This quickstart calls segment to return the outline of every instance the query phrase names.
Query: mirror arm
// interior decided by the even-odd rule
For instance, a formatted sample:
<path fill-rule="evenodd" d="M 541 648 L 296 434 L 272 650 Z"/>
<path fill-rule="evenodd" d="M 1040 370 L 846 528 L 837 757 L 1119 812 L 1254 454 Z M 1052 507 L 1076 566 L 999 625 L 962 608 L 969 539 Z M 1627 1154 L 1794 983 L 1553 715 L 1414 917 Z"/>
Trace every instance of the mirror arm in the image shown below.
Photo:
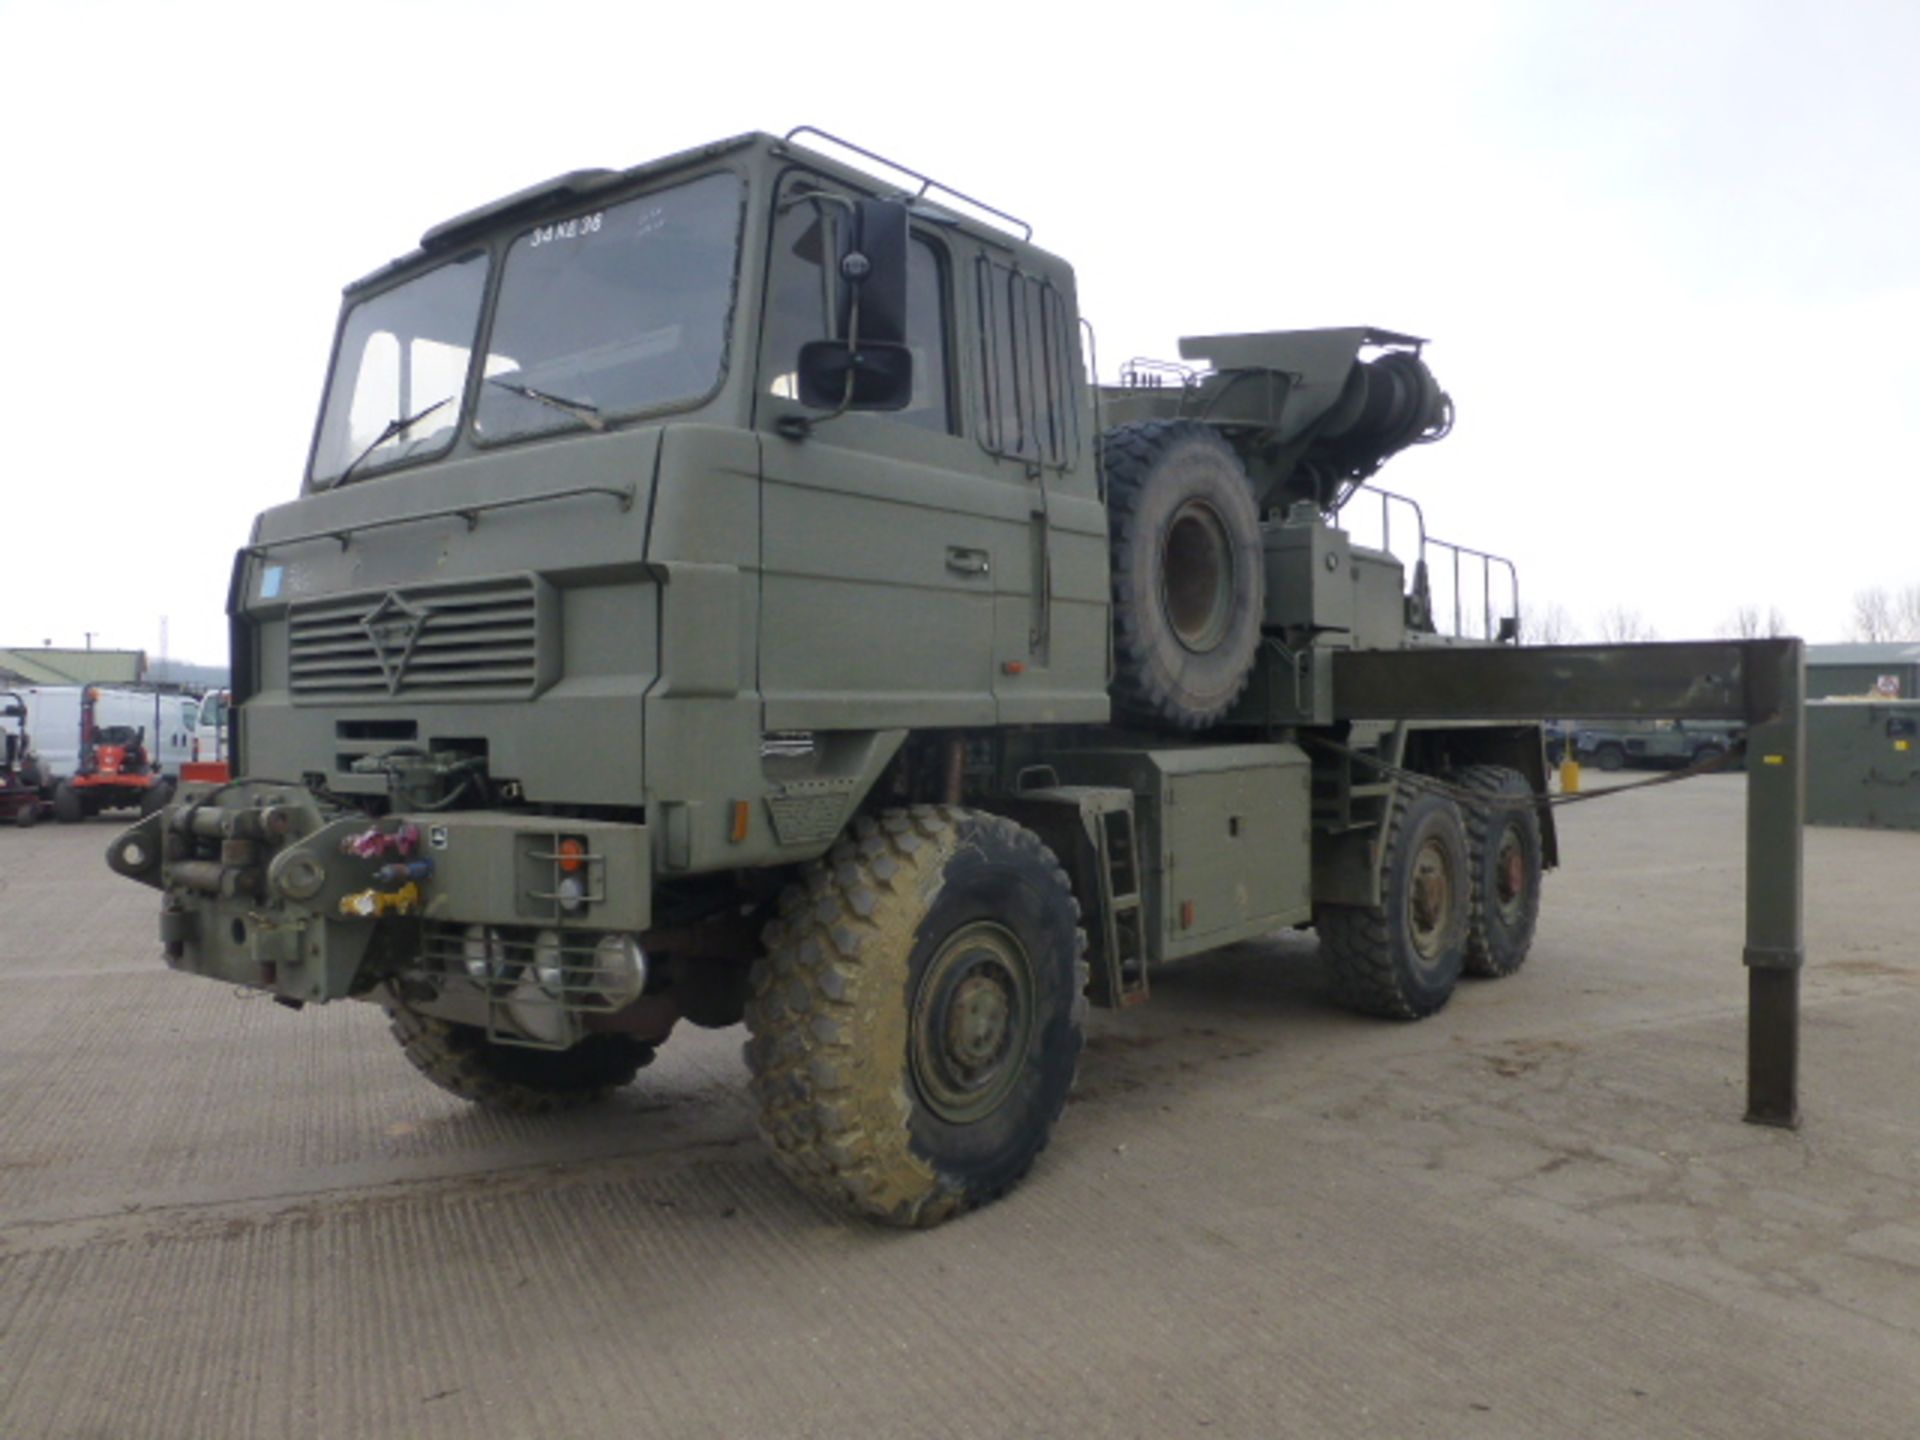
<path fill-rule="evenodd" d="M 833 410 L 821 416 L 787 415 L 776 420 L 775 431 L 783 437 L 797 442 L 806 439 L 817 426 L 841 417 L 850 410 L 856 389 L 857 369 L 849 363 L 840 404 Z M 837 204 L 844 209 L 850 222 L 858 215 L 857 209 L 852 199 L 824 190 L 809 189 L 795 192 L 789 200 L 779 207 L 781 211 L 804 202 Z M 849 278 L 836 266 L 831 268 L 839 282 L 851 288 L 846 342 L 851 356 L 857 349 L 859 324 L 860 282 Z"/>
<path fill-rule="evenodd" d="M 775 431 L 784 438 L 795 441 L 805 440 L 816 427 L 843 416 L 851 409 L 856 387 L 858 369 L 849 362 L 842 397 L 838 406 L 831 411 L 819 416 L 799 415 L 785 415 L 776 420 Z M 860 301 L 858 288 L 856 284 L 851 300 L 847 341 L 850 356 L 857 350 Z"/>

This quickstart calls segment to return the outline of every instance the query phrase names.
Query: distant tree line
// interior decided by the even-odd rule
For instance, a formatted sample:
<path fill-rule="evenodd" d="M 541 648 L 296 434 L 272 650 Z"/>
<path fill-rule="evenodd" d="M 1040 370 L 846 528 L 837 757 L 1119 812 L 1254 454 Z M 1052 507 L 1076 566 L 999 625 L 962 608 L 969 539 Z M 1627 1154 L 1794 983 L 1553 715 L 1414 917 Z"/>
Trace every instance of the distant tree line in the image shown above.
<path fill-rule="evenodd" d="M 1589 638 L 1604 644 L 1645 643 L 1661 638 L 1653 623 L 1637 608 L 1619 603 L 1600 612 L 1589 627 L 1581 625 L 1565 607 L 1554 601 L 1527 610 L 1522 617 L 1521 636 L 1524 643 L 1540 645 L 1574 644 Z M 1792 633 L 1786 617 L 1778 607 L 1741 604 L 1715 630 L 1723 638 L 1751 639 L 1780 637 Z"/>
<path fill-rule="evenodd" d="M 1589 630 L 1578 622 L 1565 607 L 1555 601 L 1524 611 L 1521 623 L 1522 643 L 1541 645 L 1575 644 L 1590 637 L 1602 643 L 1640 643 L 1659 639 L 1658 632 L 1640 611 L 1630 606 L 1616 605 L 1600 612 Z"/>
<path fill-rule="evenodd" d="M 1541 645 L 1573 644 L 1589 639 L 1605 644 L 1649 642 L 1660 638 L 1657 629 L 1639 610 L 1624 604 L 1606 608 L 1585 627 L 1557 601 L 1526 608 L 1521 618 L 1522 643 Z M 1920 583 L 1897 588 L 1869 586 L 1854 593 L 1847 639 L 1867 643 L 1920 641 Z M 1794 633 L 1785 615 L 1778 606 L 1742 603 L 1715 627 L 1717 637 L 1738 639 L 1776 638 Z"/>
<path fill-rule="evenodd" d="M 1907 641 L 1920 641 L 1920 584 L 1911 584 L 1898 589 L 1870 585 L 1854 594 L 1849 639 L 1869 643 Z"/>

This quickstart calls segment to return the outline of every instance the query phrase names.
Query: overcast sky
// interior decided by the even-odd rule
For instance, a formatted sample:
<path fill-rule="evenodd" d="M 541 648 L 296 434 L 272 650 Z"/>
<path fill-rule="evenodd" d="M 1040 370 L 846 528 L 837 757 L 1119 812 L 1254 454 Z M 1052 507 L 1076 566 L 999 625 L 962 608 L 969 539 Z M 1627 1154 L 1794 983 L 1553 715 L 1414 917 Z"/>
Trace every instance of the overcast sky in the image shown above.
<path fill-rule="evenodd" d="M 1636 607 L 1666 639 L 1712 634 L 1740 604 L 1775 605 L 1811 641 L 1841 640 L 1857 587 L 1920 582 L 1915 397 L 1920 391 L 1920 2 L 1887 3 L 1314 3 L 1057 6 L 775 5 L 523 4 L 0 4 L 0 133 L 5 135 L 0 413 L 7 418 L 0 641 L 157 648 L 164 614 L 175 659 L 223 661 L 227 570 L 255 512 L 297 491 L 343 284 L 410 248 L 430 224 L 569 168 L 630 165 L 712 137 L 811 122 L 885 152 L 1031 220 L 1039 242 L 1075 263 L 1106 371 L 1131 354 L 1176 355 L 1179 335 L 1364 323 L 1421 334 L 1461 417 L 1451 439 L 1391 463 L 1381 481 L 1420 500 L 1434 533 L 1515 557 L 1530 602 L 1560 604 L 1588 628 L 1609 605 Z"/>

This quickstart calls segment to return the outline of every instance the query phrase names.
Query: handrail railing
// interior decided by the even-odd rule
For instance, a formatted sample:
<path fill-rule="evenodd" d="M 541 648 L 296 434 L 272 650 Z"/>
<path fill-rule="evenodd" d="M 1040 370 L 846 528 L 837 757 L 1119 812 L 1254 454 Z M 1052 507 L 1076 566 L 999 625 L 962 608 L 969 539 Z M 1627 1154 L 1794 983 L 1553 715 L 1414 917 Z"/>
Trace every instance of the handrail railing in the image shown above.
<path fill-rule="evenodd" d="M 1502 640 L 1500 621 L 1513 620 L 1515 632 L 1506 638 L 1517 640 L 1520 609 L 1517 567 L 1511 559 L 1429 535 L 1420 503 L 1409 497 L 1364 483 L 1354 493 L 1364 490 L 1381 497 L 1381 548 L 1392 554 L 1392 506 L 1403 505 L 1411 510 L 1418 538 L 1415 558 L 1420 566 L 1427 566 L 1429 546 L 1450 553 L 1452 637 Z M 1479 634 L 1468 634 L 1465 623 L 1468 617 L 1463 594 L 1463 579 L 1471 582 L 1471 564 L 1465 566 L 1467 573 L 1463 578 L 1463 560 L 1478 561 L 1480 572 L 1481 609 Z M 1508 609 L 1496 617 L 1492 577 L 1497 567 L 1505 572 Z M 1431 582 L 1431 566 L 1427 571 Z"/>
<path fill-rule="evenodd" d="M 1397 503 L 1403 505 L 1412 511 L 1418 536 L 1418 552 L 1415 560 L 1424 560 L 1428 537 L 1422 508 L 1417 501 L 1409 497 L 1368 484 L 1362 483 L 1355 491 L 1365 490 L 1379 496 L 1381 500 L 1381 548 L 1392 554 L 1391 533 L 1392 504 Z"/>
<path fill-rule="evenodd" d="M 1517 640 L 1520 610 L 1517 568 L 1509 558 L 1429 536 L 1429 543 L 1452 553 L 1453 636 L 1497 640 L 1503 638 L 1495 624 L 1495 613 L 1492 599 L 1493 589 L 1491 577 L 1496 565 L 1507 572 L 1510 607 L 1501 619 L 1512 619 L 1516 628 L 1510 638 Z M 1469 637 L 1463 625 L 1461 560 L 1464 555 L 1480 561 L 1482 599 L 1481 628 L 1477 636 Z"/>

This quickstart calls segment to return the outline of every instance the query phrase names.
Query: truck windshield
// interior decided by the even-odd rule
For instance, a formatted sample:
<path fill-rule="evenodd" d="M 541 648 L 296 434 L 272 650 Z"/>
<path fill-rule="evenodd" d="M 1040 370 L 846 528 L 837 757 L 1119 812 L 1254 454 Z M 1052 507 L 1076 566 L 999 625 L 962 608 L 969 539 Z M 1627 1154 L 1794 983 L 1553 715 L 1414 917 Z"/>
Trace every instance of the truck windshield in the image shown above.
<path fill-rule="evenodd" d="M 697 402 L 717 387 L 723 375 L 743 207 L 743 184 L 732 174 L 716 174 L 619 204 L 535 226 L 515 239 L 505 262 L 474 427 L 483 442 L 578 427 L 602 428 L 607 419 Z"/>
<path fill-rule="evenodd" d="M 488 264 L 485 254 L 475 253 L 418 276 L 355 305 L 348 313 L 341 335 L 314 456 L 311 479 L 318 486 L 338 482 L 350 467 L 356 478 L 407 457 L 438 452 L 450 444 L 457 428 L 459 404 L 477 329 Z"/>

